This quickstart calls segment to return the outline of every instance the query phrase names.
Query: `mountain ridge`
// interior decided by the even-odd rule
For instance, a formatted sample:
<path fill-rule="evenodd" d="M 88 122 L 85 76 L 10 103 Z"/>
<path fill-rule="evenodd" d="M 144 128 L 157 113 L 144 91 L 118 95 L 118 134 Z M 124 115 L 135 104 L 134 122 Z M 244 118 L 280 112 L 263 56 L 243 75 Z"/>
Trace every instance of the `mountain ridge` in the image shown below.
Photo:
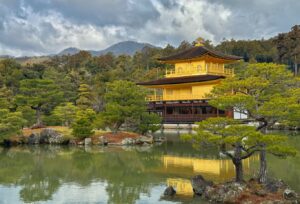
<path fill-rule="evenodd" d="M 110 52 L 114 54 L 115 55 L 120 55 L 124 54 L 129 55 L 134 55 L 137 51 L 141 51 L 143 48 L 148 47 L 154 48 L 155 46 L 149 43 L 143 43 L 135 41 L 123 41 L 116 43 L 102 50 L 84 50 L 89 52 L 94 56 L 98 56 L 106 54 Z M 65 55 L 72 55 L 76 54 L 82 50 L 83 49 L 81 49 L 74 47 L 69 47 L 56 54 L 56 55 L 60 56 Z"/>

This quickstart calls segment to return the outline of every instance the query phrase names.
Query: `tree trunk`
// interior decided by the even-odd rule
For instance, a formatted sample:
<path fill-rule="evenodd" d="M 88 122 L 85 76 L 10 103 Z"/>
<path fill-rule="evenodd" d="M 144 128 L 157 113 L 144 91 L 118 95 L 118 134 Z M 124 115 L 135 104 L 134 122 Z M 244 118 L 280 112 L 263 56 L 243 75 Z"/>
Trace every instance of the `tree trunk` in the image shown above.
<path fill-rule="evenodd" d="M 232 160 L 235 167 L 235 181 L 241 183 L 239 182 L 243 182 L 243 166 L 241 157 L 242 155 L 242 151 L 240 143 L 236 143 L 235 145 L 235 149 L 234 156 Z"/>
<path fill-rule="evenodd" d="M 116 122 L 113 126 L 113 134 L 116 134 L 119 130 L 122 125 L 122 123 L 120 122 Z"/>
<path fill-rule="evenodd" d="M 294 70 L 295 74 L 296 77 L 298 74 L 298 66 L 296 62 L 295 62 L 294 66 L 295 66 Z"/>
<path fill-rule="evenodd" d="M 259 178 L 259 182 L 261 183 L 265 183 L 267 180 L 267 167 L 266 154 L 265 145 L 263 145 L 263 150 L 260 151 L 260 163 Z"/>
<path fill-rule="evenodd" d="M 267 168 L 266 153 L 265 146 L 266 146 L 265 144 L 261 144 L 262 146 L 262 150 L 260 152 L 260 167 L 258 179 L 260 183 L 265 183 L 267 179 Z M 268 125 L 268 123 L 264 123 L 266 124 L 260 124 L 260 128 L 259 130 L 264 134 L 266 134 Z"/>
<path fill-rule="evenodd" d="M 36 109 L 36 125 L 39 126 L 42 124 L 41 119 L 41 111 L 39 107 L 37 108 Z"/>
<path fill-rule="evenodd" d="M 240 183 L 243 182 L 243 167 L 242 160 L 240 159 L 233 159 L 233 161 L 235 168 L 235 181 Z"/>

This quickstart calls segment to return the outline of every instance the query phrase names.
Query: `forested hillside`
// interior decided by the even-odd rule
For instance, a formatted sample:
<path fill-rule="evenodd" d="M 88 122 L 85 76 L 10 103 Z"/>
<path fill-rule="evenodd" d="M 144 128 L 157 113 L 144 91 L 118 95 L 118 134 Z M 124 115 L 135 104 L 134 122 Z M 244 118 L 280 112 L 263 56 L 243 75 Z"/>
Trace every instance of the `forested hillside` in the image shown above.
<path fill-rule="evenodd" d="M 153 47 L 145 47 L 142 51 L 136 52 L 133 56 L 127 55 L 120 55 L 116 56 L 111 53 L 98 56 L 92 56 L 89 52 L 83 51 L 73 55 L 54 56 L 43 62 L 34 64 L 30 63 L 23 65 L 20 64 L 13 59 L 2 59 L 0 62 L 0 101 L 1 109 L 7 109 L 12 112 L 18 111 L 23 113 L 24 118 L 27 120 L 25 126 L 31 126 L 36 123 L 37 114 L 40 114 L 41 121 L 48 125 L 57 125 L 62 123 L 52 113 L 57 105 L 69 102 L 75 105 L 81 100 L 89 100 L 89 107 L 96 112 L 101 112 L 105 106 L 104 101 L 104 95 L 107 91 L 107 83 L 119 80 L 126 80 L 134 82 L 149 80 L 163 77 L 166 68 L 172 66 L 160 63 L 157 58 L 173 54 L 185 50 L 193 45 L 185 40 L 176 48 L 168 44 L 164 49 Z M 280 34 L 273 38 L 266 40 L 233 40 L 225 41 L 214 47 L 209 41 L 205 41 L 205 46 L 230 54 L 244 56 L 244 63 L 261 62 L 271 62 L 284 63 L 292 68 L 299 63 L 300 55 L 300 31 L 299 26 L 294 26 L 289 33 Z M 84 92 L 81 87 L 85 87 Z"/>
<path fill-rule="evenodd" d="M 300 25 L 294 25 L 289 32 L 285 33 L 281 33 L 267 40 L 263 39 L 259 40 L 235 40 L 233 39 L 229 40 L 225 40 L 214 48 L 225 53 L 234 55 L 243 56 L 245 62 L 268 62 L 283 63 L 288 65 L 290 69 L 292 69 L 296 72 L 298 71 L 294 68 L 300 63 Z"/>

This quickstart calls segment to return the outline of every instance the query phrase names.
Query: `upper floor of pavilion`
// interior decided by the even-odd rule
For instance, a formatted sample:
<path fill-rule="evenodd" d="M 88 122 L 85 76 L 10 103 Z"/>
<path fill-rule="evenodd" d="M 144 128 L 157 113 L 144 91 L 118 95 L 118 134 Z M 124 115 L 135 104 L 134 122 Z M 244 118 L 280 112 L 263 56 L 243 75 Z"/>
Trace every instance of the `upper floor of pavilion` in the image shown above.
<path fill-rule="evenodd" d="M 160 61 L 169 64 L 174 64 L 174 68 L 166 70 L 165 78 L 169 78 L 186 76 L 205 75 L 212 75 L 225 76 L 230 76 L 234 75 L 233 69 L 229 68 L 225 68 L 225 64 L 231 63 L 242 59 L 241 57 L 230 55 L 224 54 L 207 48 L 200 44 L 188 49 L 184 51 L 170 56 L 159 58 Z"/>

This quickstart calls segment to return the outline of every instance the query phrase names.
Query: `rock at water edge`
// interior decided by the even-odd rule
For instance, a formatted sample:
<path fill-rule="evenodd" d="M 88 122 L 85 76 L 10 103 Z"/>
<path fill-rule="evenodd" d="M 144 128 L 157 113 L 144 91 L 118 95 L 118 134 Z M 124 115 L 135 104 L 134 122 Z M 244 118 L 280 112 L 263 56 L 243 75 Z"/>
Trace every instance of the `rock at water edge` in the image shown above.
<path fill-rule="evenodd" d="M 285 189 L 283 193 L 283 195 L 284 199 L 289 200 L 295 200 L 299 197 L 298 196 L 295 191 L 289 189 Z"/>
<path fill-rule="evenodd" d="M 91 145 L 92 143 L 92 139 L 90 138 L 85 138 L 84 143 L 86 145 Z"/>
<path fill-rule="evenodd" d="M 164 194 L 166 196 L 174 196 L 176 193 L 175 189 L 171 186 L 169 186 L 165 189 Z"/>
<path fill-rule="evenodd" d="M 40 140 L 40 135 L 37 133 L 32 133 L 28 138 L 28 144 L 31 145 L 39 144 Z"/>
<path fill-rule="evenodd" d="M 131 145 L 135 144 L 135 140 L 131 138 L 126 138 L 122 140 L 121 143 L 123 145 Z"/>
<path fill-rule="evenodd" d="M 192 187 L 195 194 L 200 196 L 203 195 L 207 187 L 214 185 L 212 181 L 208 181 L 204 179 L 201 175 L 196 175 L 198 176 L 193 177 L 191 180 Z"/>
<path fill-rule="evenodd" d="M 104 146 L 108 145 L 108 141 L 104 136 L 100 136 L 99 139 L 99 144 Z"/>
<path fill-rule="evenodd" d="M 64 143 L 64 139 L 62 135 L 55 130 L 50 128 L 45 128 L 47 129 L 42 130 L 40 134 L 40 144 L 60 144 Z"/>

